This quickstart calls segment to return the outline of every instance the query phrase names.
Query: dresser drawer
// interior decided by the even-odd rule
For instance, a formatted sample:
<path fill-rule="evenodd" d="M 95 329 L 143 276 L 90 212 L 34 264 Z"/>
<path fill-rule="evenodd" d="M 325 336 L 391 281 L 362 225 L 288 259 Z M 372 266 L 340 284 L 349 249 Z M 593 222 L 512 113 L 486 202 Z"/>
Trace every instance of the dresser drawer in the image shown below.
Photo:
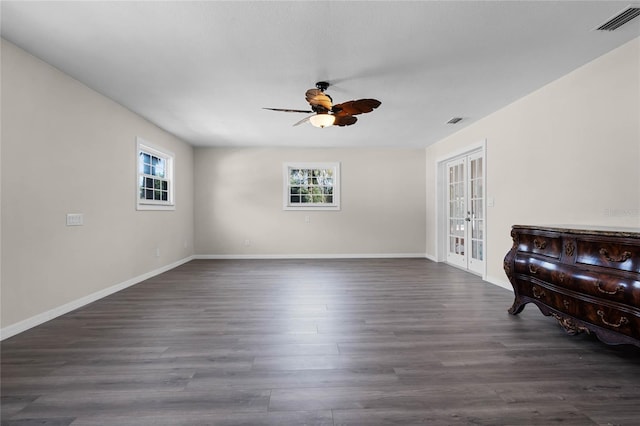
<path fill-rule="evenodd" d="M 606 300 L 625 304 L 631 306 L 640 306 L 640 276 L 635 277 L 631 274 L 620 273 L 603 275 L 595 272 L 582 270 L 570 265 L 555 263 L 547 260 L 543 257 L 537 257 L 522 255 L 515 255 L 515 273 L 523 275 L 527 275 L 559 287 Z"/>
<path fill-rule="evenodd" d="M 546 286 L 542 283 L 538 283 L 534 281 L 528 282 L 524 281 L 519 282 L 518 294 L 537 301 L 548 307 L 560 312 L 568 314 L 568 315 L 577 316 L 577 304 L 571 303 L 572 299 Z"/>
<path fill-rule="evenodd" d="M 636 339 L 640 339 L 640 319 L 639 314 L 603 305 L 593 304 L 586 304 L 580 301 L 575 301 L 578 313 L 577 317 L 585 321 L 602 328 L 629 336 Z"/>
<path fill-rule="evenodd" d="M 560 257 L 562 245 L 562 238 L 544 235 L 522 233 L 518 235 L 518 251 L 522 252 L 533 253 L 551 257 L 558 259 Z"/>
<path fill-rule="evenodd" d="M 543 312 L 547 311 L 545 306 L 555 311 L 594 325 L 600 328 L 629 336 L 635 339 L 640 339 L 640 313 L 637 309 L 621 307 L 617 308 L 611 305 L 594 301 L 587 302 L 583 299 L 559 292 L 541 283 L 530 282 L 525 285 L 522 281 L 518 293 L 544 305 L 539 307 Z"/>
<path fill-rule="evenodd" d="M 599 266 L 620 270 L 640 273 L 640 247 L 605 241 L 595 241 L 578 239 L 576 242 L 576 264 Z"/>

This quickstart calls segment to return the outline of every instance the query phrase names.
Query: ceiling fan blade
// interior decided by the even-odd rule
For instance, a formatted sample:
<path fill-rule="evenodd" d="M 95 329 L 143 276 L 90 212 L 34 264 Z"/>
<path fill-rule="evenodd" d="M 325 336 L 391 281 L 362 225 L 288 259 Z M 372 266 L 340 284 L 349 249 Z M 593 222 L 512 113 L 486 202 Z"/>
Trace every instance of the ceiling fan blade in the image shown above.
<path fill-rule="evenodd" d="M 313 115 L 308 116 L 303 119 L 299 121 L 292 125 L 294 126 L 294 127 L 304 123 L 308 121 L 313 116 L 317 114 L 311 114 Z"/>
<path fill-rule="evenodd" d="M 337 115 L 355 115 L 363 113 L 367 113 L 372 111 L 381 105 L 381 102 L 375 99 L 361 99 L 357 100 L 353 100 L 345 102 L 340 104 L 334 105 L 332 111 Z"/>
<path fill-rule="evenodd" d="M 357 118 L 351 115 L 335 115 L 335 121 L 333 125 L 336 126 L 340 126 L 340 127 L 352 125 L 356 123 L 357 119 Z"/>
<path fill-rule="evenodd" d="M 332 108 L 332 99 L 322 91 L 318 89 L 310 89 L 305 93 L 305 97 L 307 101 L 312 107 L 313 111 L 319 112 L 330 111 Z"/>
<path fill-rule="evenodd" d="M 272 108 L 263 108 L 263 109 L 275 111 L 286 112 L 305 113 L 311 113 L 314 111 L 308 110 L 302 110 L 290 109 Z"/>

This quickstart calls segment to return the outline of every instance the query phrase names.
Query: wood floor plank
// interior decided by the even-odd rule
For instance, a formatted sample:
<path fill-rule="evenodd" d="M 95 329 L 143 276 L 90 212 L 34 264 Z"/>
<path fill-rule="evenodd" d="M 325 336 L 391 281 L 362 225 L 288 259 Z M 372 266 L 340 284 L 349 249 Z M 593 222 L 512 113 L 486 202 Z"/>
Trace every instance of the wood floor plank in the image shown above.
<path fill-rule="evenodd" d="M 559 425 L 582 426 L 596 426 L 594 422 L 574 407 L 569 405 L 541 408 L 536 405 L 523 404 L 498 407 L 493 405 L 489 408 L 479 407 L 441 410 L 437 408 L 431 409 L 370 409 L 334 410 L 334 425 L 349 426 L 410 426 L 414 425 L 445 426 L 479 425 L 484 426 L 546 426 Z"/>
<path fill-rule="evenodd" d="M 195 413 L 184 413 L 178 416 L 155 415 L 139 416 L 133 422 L 130 416 L 117 415 L 98 415 L 90 417 L 84 417 L 73 422 L 72 426 L 121 426 L 125 425 L 148 426 L 207 426 L 211 425 L 220 426 L 283 426 L 294 425 L 317 426 L 334 426 L 333 413 L 329 410 L 315 412 L 311 411 L 263 412 L 258 413 L 246 412 L 221 412 L 201 414 Z"/>
<path fill-rule="evenodd" d="M 115 425 L 401 425 L 636 425 L 640 410 L 640 349 L 632 346 L 608 346 L 589 335 L 567 336 L 552 318 L 544 317 L 535 306 L 529 306 L 518 316 L 507 315 L 514 294 L 453 267 L 420 259 L 195 260 L 1 342 L 2 425 L 102 426 Z"/>

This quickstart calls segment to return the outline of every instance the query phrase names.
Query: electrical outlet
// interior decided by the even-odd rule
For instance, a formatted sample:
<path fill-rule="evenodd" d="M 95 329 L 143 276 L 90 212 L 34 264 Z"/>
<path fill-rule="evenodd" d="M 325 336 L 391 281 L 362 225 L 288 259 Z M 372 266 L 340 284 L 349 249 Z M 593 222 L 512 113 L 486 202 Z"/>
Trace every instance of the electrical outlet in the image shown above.
<path fill-rule="evenodd" d="M 83 224 L 83 213 L 70 213 L 66 215 L 66 225 L 69 226 L 82 226 Z"/>
<path fill-rule="evenodd" d="M 244 244 L 245 247 L 247 247 L 251 246 L 251 240 L 249 239 L 245 239 Z"/>
<path fill-rule="evenodd" d="M 156 257 L 160 257 L 160 248 L 158 247 L 157 246 L 156 251 L 155 253 Z"/>
<path fill-rule="evenodd" d="M 306 223 L 310 223 L 310 216 L 306 215 L 304 218 L 305 222 Z"/>

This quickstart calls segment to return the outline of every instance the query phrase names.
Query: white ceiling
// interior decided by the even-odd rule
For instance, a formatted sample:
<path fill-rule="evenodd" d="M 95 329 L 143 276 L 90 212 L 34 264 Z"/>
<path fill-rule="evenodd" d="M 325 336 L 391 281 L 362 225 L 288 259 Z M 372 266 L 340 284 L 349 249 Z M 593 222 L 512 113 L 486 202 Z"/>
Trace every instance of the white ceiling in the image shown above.
<path fill-rule="evenodd" d="M 195 146 L 269 146 L 336 147 L 380 146 L 423 147 L 433 143 L 640 35 L 640 17 L 613 32 L 593 31 L 599 25 L 631 4 L 627 1 L 269 1 L 22 2 L 4 0 L 1 4 L 1 36 Z M 334 84 L 327 91 L 335 103 L 369 97 L 381 100 L 381 107 L 360 117 L 354 126 L 319 129 L 308 124 L 291 126 L 306 115 L 266 110 L 262 107 L 308 109 L 303 93 L 321 79 Z M 465 118 L 457 126 L 444 123 L 454 115 Z"/>

